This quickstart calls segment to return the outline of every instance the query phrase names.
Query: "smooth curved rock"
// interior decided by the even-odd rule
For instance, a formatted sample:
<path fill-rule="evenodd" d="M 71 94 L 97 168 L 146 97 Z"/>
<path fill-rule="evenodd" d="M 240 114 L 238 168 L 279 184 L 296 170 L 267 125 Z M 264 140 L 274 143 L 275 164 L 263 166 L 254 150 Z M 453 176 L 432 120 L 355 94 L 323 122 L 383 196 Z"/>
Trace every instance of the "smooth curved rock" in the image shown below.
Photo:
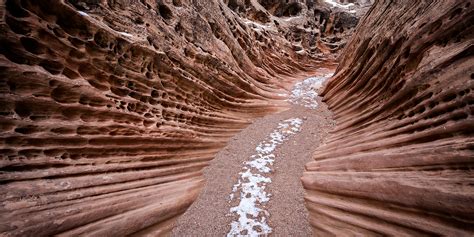
<path fill-rule="evenodd" d="M 78 235 L 82 234 L 104 236 L 139 234 L 157 235 L 169 232 L 175 220 L 194 200 L 203 184 L 201 170 L 232 135 L 250 123 L 253 118 L 282 109 L 284 92 L 298 73 L 305 75 L 319 67 L 334 67 L 339 44 L 332 50 L 319 50 L 328 46 L 300 44 L 301 36 L 312 36 L 302 28 L 295 38 L 285 36 L 294 32 L 291 23 L 277 25 L 285 20 L 267 13 L 273 21 L 263 25 L 238 14 L 221 1 L 192 0 L 0 0 L 0 235 L 15 236 Z M 321 37 L 313 34 L 312 42 L 319 42 Z M 343 38 L 338 31 L 328 34 Z"/>
<path fill-rule="evenodd" d="M 377 1 L 362 20 L 343 54 L 335 76 L 328 82 L 323 92 L 324 98 L 335 115 L 338 125 L 325 144 L 315 152 L 313 162 L 308 163 L 302 180 L 307 192 L 307 206 L 311 213 L 311 224 L 316 235 L 395 235 L 425 235 L 474 236 L 474 178 L 472 170 L 474 166 L 474 45 L 474 3 L 470 1 L 414 1 L 408 0 L 390 1 Z"/>

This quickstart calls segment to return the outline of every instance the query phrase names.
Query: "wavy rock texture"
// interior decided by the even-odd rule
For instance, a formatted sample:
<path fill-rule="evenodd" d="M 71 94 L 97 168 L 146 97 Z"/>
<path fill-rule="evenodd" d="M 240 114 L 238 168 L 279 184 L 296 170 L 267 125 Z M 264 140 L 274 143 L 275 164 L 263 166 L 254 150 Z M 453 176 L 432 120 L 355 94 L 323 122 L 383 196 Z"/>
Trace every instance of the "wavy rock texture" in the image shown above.
<path fill-rule="evenodd" d="M 17 0 L 0 0 L 0 218 L 0 235 L 29 236 L 84 234 L 106 236 L 136 234 L 158 235 L 169 231 L 174 221 L 194 200 L 203 184 L 201 170 L 232 135 L 250 123 L 251 119 L 281 109 L 284 89 L 298 73 L 306 74 L 317 67 L 332 67 L 338 50 L 343 44 L 343 38 L 357 19 L 346 14 L 337 27 L 326 27 L 340 19 L 328 9 L 323 19 L 311 19 L 313 30 L 293 29 L 293 23 L 285 23 L 257 3 L 251 2 L 273 21 L 266 24 L 253 22 L 220 1 L 190 0 L 157 1 L 153 0 L 43 0 L 39 1 Z M 332 29 L 323 36 L 313 34 L 320 27 Z M 334 44 L 329 38 L 340 37 Z"/>
<path fill-rule="evenodd" d="M 329 60 L 336 60 L 340 50 L 345 46 L 347 40 L 352 34 L 360 16 L 364 15 L 372 3 L 367 0 L 356 0 L 351 12 L 346 8 L 335 7 L 323 0 L 257 0 L 250 1 L 238 0 L 228 0 L 228 6 L 243 18 L 253 27 L 261 29 L 262 24 L 269 26 L 272 30 L 276 31 L 289 42 L 292 49 L 299 55 L 307 55 L 323 57 Z"/>
<path fill-rule="evenodd" d="M 358 234 L 367 235 L 431 235 L 474 236 L 474 174 L 472 170 L 474 166 L 474 56 L 474 5 L 472 1 L 415 1 L 407 0 L 389 1 L 377 1 L 363 19 L 343 54 L 337 73 L 324 89 L 324 98 L 335 115 L 338 125 L 326 144 L 315 153 L 313 162 L 307 164 L 303 183 L 308 192 L 306 198 L 315 234 L 323 236 L 333 234 L 338 236 Z"/>

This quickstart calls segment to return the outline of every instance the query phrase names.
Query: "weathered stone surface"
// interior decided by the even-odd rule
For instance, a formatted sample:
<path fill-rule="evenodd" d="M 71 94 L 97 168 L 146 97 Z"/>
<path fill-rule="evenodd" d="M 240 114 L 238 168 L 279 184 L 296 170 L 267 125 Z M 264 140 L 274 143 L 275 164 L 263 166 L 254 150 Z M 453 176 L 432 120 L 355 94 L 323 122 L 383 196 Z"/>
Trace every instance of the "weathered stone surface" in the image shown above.
<path fill-rule="evenodd" d="M 261 5 L 253 4 L 272 20 L 266 25 L 261 25 L 231 9 L 223 1 L 193 0 L 44 0 L 38 1 L 0 0 L 0 234 L 13 236 L 76 235 L 82 234 L 104 236 L 139 234 L 159 235 L 169 231 L 176 217 L 185 211 L 198 194 L 203 182 L 201 170 L 233 134 L 247 125 L 253 118 L 281 109 L 282 101 L 280 95 L 298 73 L 306 74 L 318 67 L 333 67 L 339 44 L 335 44 L 334 50 L 326 50 L 328 44 L 311 44 L 325 39 L 315 34 L 311 40 L 305 28 L 294 29 L 293 25 L 269 13 Z M 339 33 L 326 32 L 326 36 L 343 37 Z"/>
<path fill-rule="evenodd" d="M 377 1 L 362 21 L 345 50 L 335 76 L 329 82 L 322 93 L 339 124 L 325 145 L 314 154 L 315 161 L 307 164 L 303 183 L 308 192 L 306 198 L 311 215 L 311 223 L 316 235 L 394 235 L 427 235 L 472 236 L 474 232 L 474 178 L 472 170 L 474 163 L 474 59 L 473 55 L 474 31 L 474 5 L 472 1 L 414 1 L 408 0 L 390 1 Z"/>
<path fill-rule="evenodd" d="M 276 32 L 283 37 L 290 43 L 292 48 L 297 54 L 324 57 L 329 60 L 336 60 L 340 51 L 345 45 L 347 39 L 351 36 L 359 18 L 368 10 L 370 3 L 360 4 L 355 0 L 356 4 L 352 4 L 351 10 L 342 7 L 334 7 L 326 1 L 298 0 L 266 0 L 242 1 L 230 0 L 226 3 L 231 9 L 245 19 L 247 24 L 259 30 Z"/>

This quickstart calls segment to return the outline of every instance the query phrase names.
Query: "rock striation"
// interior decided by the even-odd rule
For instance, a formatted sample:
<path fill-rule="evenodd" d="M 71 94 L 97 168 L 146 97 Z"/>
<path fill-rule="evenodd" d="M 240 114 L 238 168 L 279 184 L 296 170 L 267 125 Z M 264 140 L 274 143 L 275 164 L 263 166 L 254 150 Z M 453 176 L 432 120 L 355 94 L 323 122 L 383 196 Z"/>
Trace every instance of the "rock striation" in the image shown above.
<path fill-rule="evenodd" d="M 316 235 L 392 235 L 396 236 L 415 235 L 473 236 L 474 232 L 474 178 L 472 170 L 474 166 L 474 24 L 474 3 L 470 1 L 447 0 L 441 1 L 380 0 L 376 2 L 360 23 L 352 39 L 345 49 L 335 75 L 327 84 L 323 92 L 324 99 L 334 113 L 338 124 L 324 146 L 320 147 L 314 155 L 314 160 L 306 165 L 306 171 L 302 180 L 307 192 L 306 198 L 307 206 L 311 213 L 311 224 Z"/>
<path fill-rule="evenodd" d="M 326 7 L 322 10 L 315 10 L 320 3 L 296 8 L 251 1 L 255 11 L 244 12 L 233 6 L 240 1 L 176 0 L 0 0 L 0 235 L 11 236 L 84 235 L 111 236 L 116 235 L 160 235 L 168 232 L 176 219 L 194 200 L 203 184 L 201 170 L 233 134 L 249 124 L 252 118 L 282 109 L 285 90 L 296 75 L 309 73 L 319 67 L 334 67 L 336 57 L 358 18 Z M 316 18 L 307 19 L 300 10 L 320 15 Z M 309 22 L 306 28 L 297 28 L 298 22 Z"/>
<path fill-rule="evenodd" d="M 323 57 L 327 59 L 336 60 L 340 51 L 345 45 L 347 39 L 351 36 L 360 17 L 367 11 L 371 4 L 370 1 L 353 1 L 356 3 L 344 4 L 340 4 L 327 0 L 261 0 L 257 1 L 227 0 L 228 7 L 238 14 L 248 24 L 257 30 L 272 31 L 283 37 L 291 45 L 289 45 L 298 55 L 307 55 L 319 57 Z"/>

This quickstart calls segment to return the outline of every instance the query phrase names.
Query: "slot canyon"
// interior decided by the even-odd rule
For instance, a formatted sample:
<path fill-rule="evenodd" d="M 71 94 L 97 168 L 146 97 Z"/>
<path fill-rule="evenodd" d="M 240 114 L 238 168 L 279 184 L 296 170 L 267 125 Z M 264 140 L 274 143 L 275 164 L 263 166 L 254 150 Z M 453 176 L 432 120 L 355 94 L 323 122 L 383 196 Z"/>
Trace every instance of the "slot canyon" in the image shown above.
<path fill-rule="evenodd" d="M 287 236 L 474 236 L 474 0 L 88 0 L 0 0 L 0 236 Z"/>

